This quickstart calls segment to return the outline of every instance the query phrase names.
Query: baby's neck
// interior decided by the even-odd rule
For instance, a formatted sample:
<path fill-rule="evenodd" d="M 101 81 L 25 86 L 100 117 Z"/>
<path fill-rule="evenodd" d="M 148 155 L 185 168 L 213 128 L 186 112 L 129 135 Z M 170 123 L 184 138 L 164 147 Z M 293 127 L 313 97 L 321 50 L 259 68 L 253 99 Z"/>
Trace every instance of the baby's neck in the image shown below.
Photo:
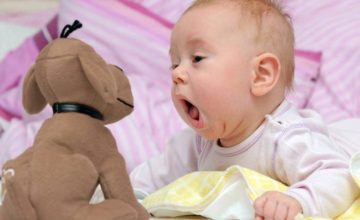
<path fill-rule="evenodd" d="M 257 100 L 251 108 L 252 109 L 251 114 L 245 119 L 241 126 L 243 129 L 239 128 L 232 138 L 222 139 L 218 139 L 218 145 L 222 147 L 232 147 L 237 145 L 243 142 L 249 137 L 263 124 L 265 120 L 265 116 L 273 113 L 281 104 L 284 100 L 284 97 L 280 97 L 276 99 L 271 100 L 273 101 L 267 100 Z"/>
<path fill-rule="evenodd" d="M 243 142 L 244 141 L 254 133 L 261 125 L 264 121 L 265 117 L 260 115 L 256 115 L 254 114 L 252 115 L 247 117 L 241 122 L 241 126 L 240 126 L 233 132 L 233 136 L 229 136 L 225 139 L 222 138 L 218 140 L 218 145 L 222 147 L 227 147 L 225 148 L 233 147 Z"/>

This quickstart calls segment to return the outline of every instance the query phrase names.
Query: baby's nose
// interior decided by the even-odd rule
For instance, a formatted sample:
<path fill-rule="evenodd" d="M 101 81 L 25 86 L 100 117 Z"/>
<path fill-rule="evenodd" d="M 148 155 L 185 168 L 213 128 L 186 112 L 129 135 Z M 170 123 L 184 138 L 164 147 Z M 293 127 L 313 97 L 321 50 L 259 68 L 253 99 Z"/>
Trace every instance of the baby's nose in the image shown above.
<path fill-rule="evenodd" d="M 178 67 L 173 70 L 172 71 L 172 79 L 174 84 L 182 84 L 187 83 L 188 79 L 188 75 L 184 69 L 179 67 Z"/>

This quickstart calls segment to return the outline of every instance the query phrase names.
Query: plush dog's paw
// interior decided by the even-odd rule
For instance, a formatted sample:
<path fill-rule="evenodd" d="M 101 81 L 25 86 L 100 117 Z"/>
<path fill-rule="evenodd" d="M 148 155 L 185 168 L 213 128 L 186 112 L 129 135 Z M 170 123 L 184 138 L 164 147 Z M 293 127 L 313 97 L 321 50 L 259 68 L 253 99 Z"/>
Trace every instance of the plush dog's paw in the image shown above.
<path fill-rule="evenodd" d="M 15 175 L 15 170 L 13 169 L 3 169 L 1 176 L 1 180 L 0 193 L 0 205 L 2 205 L 4 198 L 5 200 L 6 192 L 6 182 Z"/>
<path fill-rule="evenodd" d="M 3 167 L 2 176 L 1 198 L 2 202 L 1 207 L 0 218 L 1 220 L 5 219 L 30 220 L 34 220 L 38 219 L 35 211 L 30 201 L 29 194 L 29 164 L 26 159 L 31 155 L 31 151 L 27 150 L 17 159 L 11 160 L 5 163 Z"/>

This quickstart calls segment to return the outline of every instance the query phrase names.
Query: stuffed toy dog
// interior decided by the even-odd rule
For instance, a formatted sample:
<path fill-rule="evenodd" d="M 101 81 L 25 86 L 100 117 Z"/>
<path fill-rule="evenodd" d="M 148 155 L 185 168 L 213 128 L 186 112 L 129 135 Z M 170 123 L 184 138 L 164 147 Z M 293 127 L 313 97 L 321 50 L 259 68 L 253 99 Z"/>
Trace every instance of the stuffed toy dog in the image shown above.
<path fill-rule="evenodd" d="M 62 32 L 61 37 L 48 44 L 40 53 L 35 63 L 26 75 L 23 87 L 23 105 L 27 112 L 32 114 L 40 112 L 48 102 L 53 107 L 54 115 L 44 122 L 35 139 L 34 144 L 18 157 L 4 164 L 2 177 L 4 194 L 2 206 L 0 210 L 0 220 L 98 220 L 113 219 L 124 220 L 149 219 L 148 212 L 136 201 L 128 176 L 124 159 L 118 152 L 115 141 L 111 133 L 104 125 L 118 121 L 132 112 L 133 108 L 133 100 L 130 86 L 128 80 L 120 68 L 106 63 L 90 46 L 79 40 L 66 38 L 73 30 L 82 26 L 77 20 L 73 25 L 67 25 Z M 98 204 L 89 204 L 90 199 L 99 183 L 106 199 Z"/>

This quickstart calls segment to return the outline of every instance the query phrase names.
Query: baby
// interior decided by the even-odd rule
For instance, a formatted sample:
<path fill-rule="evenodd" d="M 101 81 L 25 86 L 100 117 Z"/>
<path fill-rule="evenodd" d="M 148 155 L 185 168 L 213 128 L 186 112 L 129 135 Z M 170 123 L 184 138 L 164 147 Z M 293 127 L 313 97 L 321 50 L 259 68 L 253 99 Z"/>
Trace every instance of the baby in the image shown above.
<path fill-rule="evenodd" d="M 358 193 L 358 189 L 352 179 L 348 170 L 348 155 L 343 154 L 338 146 L 330 139 L 327 126 L 318 114 L 310 110 L 299 110 L 286 101 L 285 96 L 286 91 L 291 89 L 294 69 L 294 36 L 292 26 L 288 17 L 277 4 L 269 0 L 197 0 L 185 12 L 176 24 L 172 32 L 170 53 L 172 65 L 172 77 L 173 81 L 172 96 L 175 107 L 182 118 L 192 129 L 183 131 L 172 138 L 163 154 L 142 164 L 131 173 L 131 180 L 134 187 L 150 193 L 190 172 L 201 170 L 223 170 L 235 164 L 252 169 L 291 186 L 286 192 L 266 192 L 254 202 L 255 219 L 293 219 L 300 212 L 310 216 L 335 217 L 348 208 Z"/>

